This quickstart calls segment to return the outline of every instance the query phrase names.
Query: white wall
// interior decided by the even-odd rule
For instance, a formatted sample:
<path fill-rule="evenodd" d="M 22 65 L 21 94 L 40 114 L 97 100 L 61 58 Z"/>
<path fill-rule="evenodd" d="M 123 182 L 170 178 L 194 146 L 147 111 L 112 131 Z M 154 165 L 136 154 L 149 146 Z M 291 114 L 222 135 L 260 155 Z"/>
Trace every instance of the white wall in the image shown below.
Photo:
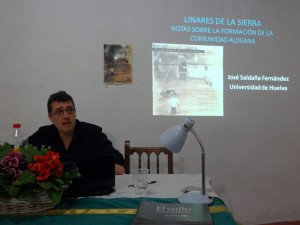
<path fill-rule="evenodd" d="M 165 129 L 183 121 L 183 117 L 152 116 L 152 91 L 151 42 L 163 42 L 178 43 L 177 37 L 168 31 L 170 24 L 182 22 L 182 17 L 176 19 L 176 10 L 193 9 L 195 15 L 207 1 L 168 0 L 164 1 L 137 0 L 0 0 L 0 140 L 5 141 L 10 137 L 13 123 L 20 123 L 27 137 L 41 126 L 49 123 L 47 116 L 46 102 L 50 94 L 60 90 L 65 90 L 73 96 L 76 104 L 78 119 L 101 126 L 119 151 L 124 153 L 124 141 L 129 138 L 134 146 L 160 146 L 159 136 Z M 224 117 L 194 117 L 196 123 L 194 128 L 202 139 L 206 148 L 207 176 L 212 178 L 212 185 L 239 221 L 245 224 L 253 224 L 284 220 L 300 220 L 299 192 L 300 180 L 298 173 L 300 169 L 299 153 L 299 119 L 294 119 L 299 110 L 295 105 L 300 104 L 297 97 L 294 102 L 289 102 L 294 106 L 279 114 L 261 115 L 256 114 L 264 111 L 250 107 L 257 102 L 248 99 L 240 104 L 240 95 L 229 92 L 225 94 Z M 103 83 L 103 44 L 133 44 L 133 85 L 106 86 Z M 201 171 L 200 153 L 196 139 L 190 135 L 182 152 L 176 155 L 174 161 L 175 173 L 197 173 Z M 274 103 L 263 102 L 260 96 L 253 93 L 258 101 L 275 111 L 279 106 Z M 227 7 L 213 8 L 224 1 L 210 1 L 211 13 L 215 9 L 227 11 Z M 264 7 L 278 5 L 275 11 L 286 5 L 277 0 L 275 5 L 270 1 L 264 1 Z M 257 5 L 260 1 L 244 1 L 238 5 L 244 10 L 253 2 Z M 239 56 L 225 61 L 224 68 L 240 60 Z M 288 1 L 295 5 L 284 9 L 293 11 L 300 7 L 293 1 Z M 294 68 L 299 68 L 299 56 L 294 59 Z M 232 102 L 226 105 L 226 98 L 233 98 Z M 243 110 L 251 111 L 251 116 L 245 115 Z M 261 148 L 270 144 L 275 148 Z M 278 123 L 274 130 L 274 117 Z M 233 47 L 235 55 L 238 47 Z M 276 98 L 286 98 L 279 94 Z M 255 126 L 263 126 L 255 131 Z M 298 78 L 293 84 L 297 87 Z M 294 96 L 295 92 L 291 91 L 290 95 Z M 252 57 L 249 61 L 251 67 Z"/>

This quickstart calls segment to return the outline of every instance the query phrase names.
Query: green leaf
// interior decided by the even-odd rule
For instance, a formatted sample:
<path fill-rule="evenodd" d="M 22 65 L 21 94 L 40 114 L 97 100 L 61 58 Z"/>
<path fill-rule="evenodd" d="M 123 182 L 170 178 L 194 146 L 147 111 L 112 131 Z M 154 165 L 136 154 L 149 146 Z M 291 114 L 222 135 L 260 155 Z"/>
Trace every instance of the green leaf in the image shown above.
<path fill-rule="evenodd" d="M 55 177 L 57 178 L 52 178 L 50 179 L 57 183 L 61 185 L 65 184 L 63 180 L 60 178 L 59 178 Z"/>
<path fill-rule="evenodd" d="M 1 162 L 3 158 L 9 154 L 7 153 L 13 149 L 6 141 L 3 145 L 0 145 L 0 160 Z"/>
<path fill-rule="evenodd" d="M 19 186 L 22 185 L 27 184 L 31 184 L 35 183 L 36 179 L 36 174 L 29 170 L 26 170 L 18 176 L 18 181 L 13 184 Z"/>
<path fill-rule="evenodd" d="M 51 188 L 52 186 L 52 182 L 48 181 L 37 181 L 37 184 L 45 190 L 47 190 Z"/>
<path fill-rule="evenodd" d="M 17 199 L 20 200 L 27 196 L 31 191 L 32 189 L 32 187 L 30 186 L 26 187 L 22 187 L 21 191 Z"/>
<path fill-rule="evenodd" d="M 8 151 L 13 150 L 13 146 L 8 143 L 9 142 L 4 142 L 4 144 L 2 146 L 5 151 Z"/>
<path fill-rule="evenodd" d="M 12 197 L 13 197 L 17 198 L 21 191 L 21 187 L 20 187 L 13 185 L 3 185 L 3 187 L 8 194 Z"/>
<path fill-rule="evenodd" d="M 44 156 L 45 155 L 46 155 L 48 151 L 52 150 L 51 149 L 51 147 L 49 146 L 42 145 L 40 150 Z"/>
<path fill-rule="evenodd" d="M 4 190 L 3 186 L 0 185 L 0 193 L 6 193 L 5 188 Z"/>
<path fill-rule="evenodd" d="M 3 150 L 1 150 L 0 153 L 0 161 L 2 161 L 5 156 L 7 156 L 9 151 Z"/>
<path fill-rule="evenodd" d="M 52 183 L 52 188 L 56 191 L 60 191 L 61 189 L 61 185 L 59 183 L 53 182 Z"/>
<path fill-rule="evenodd" d="M 0 185 L 8 185 L 12 183 L 12 175 L 8 173 L 0 173 Z"/>
<path fill-rule="evenodd" d="M 55 205 L 59 204 L 61 202 L 62 196 L 62 192 L 60 191 L 54 191 L 53 189 L 49 189 L 48 191 L 47 189 L 47 193 L 49 197 Z"/>
<path fill-rule="evenodd" d="M 28 163 L 32 163 L 34 162 L 33 157 L 36 155 L 41 155 L 41 152 L 35 147 L 29 144 L 26 144 L 25 147 L 24 151 L 23 149 L 22 152 L 24 156 L 24 157 Z"/>
<path fill-rule="evenodd" d="M 62 177 L 63 182 L 64 180 L 64 184 L 71 184 L 73 179 L 80 177 L 80 174 L 77 167 L 76 169 L 69 171 L 67 171 L 63 170 Z"/>

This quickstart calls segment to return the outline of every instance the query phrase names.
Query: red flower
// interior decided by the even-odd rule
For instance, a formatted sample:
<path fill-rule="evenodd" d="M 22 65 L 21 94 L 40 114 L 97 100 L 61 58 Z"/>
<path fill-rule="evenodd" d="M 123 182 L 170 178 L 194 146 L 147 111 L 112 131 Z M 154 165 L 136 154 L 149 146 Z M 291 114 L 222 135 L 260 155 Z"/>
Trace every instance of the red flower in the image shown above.
<path fill-rule="evenodd" d="M 57 177 L 61 177 L 62 173 L 63 165 L 59 160 L 59 154 L 51 151 L 48 151 L 45 157 L 40 155 L 38 157 L 37 155 L 32 158 L 36 161 L 38 161 L 37 162 L 33 164 L 29 164 L 28 167 L 29 169 L 37 174 L 38 174 L 36 180 L 45 180 L 51 175 L 51 171 L 53 171 L 54 170 Z"/>
<path fill-rule="evenodd" d="M 56 170 L 55 172 L 57 177 L 61 177 L 62 175 L 63 168 L 63 164 L 59 161 L 57 161 L 57 165 Z"/>

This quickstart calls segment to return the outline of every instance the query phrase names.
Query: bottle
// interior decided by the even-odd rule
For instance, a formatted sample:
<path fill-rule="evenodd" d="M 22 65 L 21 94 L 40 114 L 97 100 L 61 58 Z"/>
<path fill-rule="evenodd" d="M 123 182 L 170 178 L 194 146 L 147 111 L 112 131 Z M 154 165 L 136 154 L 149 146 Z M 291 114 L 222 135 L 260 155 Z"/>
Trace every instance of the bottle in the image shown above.
<path fill-rule="evenodd" d="M 25 142 L 25 136 L 23 134 L 21 130 L 21 124 L 13 124 L 13 132 L 11 144 L 14 147 L 20 147 L 20 146 L 23 142 L 24 140 Z"/>

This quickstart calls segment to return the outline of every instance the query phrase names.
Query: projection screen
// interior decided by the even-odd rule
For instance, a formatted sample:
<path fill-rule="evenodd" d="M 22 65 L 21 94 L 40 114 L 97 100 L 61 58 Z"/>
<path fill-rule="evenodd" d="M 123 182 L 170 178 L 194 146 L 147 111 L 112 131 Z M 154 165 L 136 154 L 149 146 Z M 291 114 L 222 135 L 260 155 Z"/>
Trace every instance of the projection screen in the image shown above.
<path fill-rule="evenodd" d="M 153 116 L 213 116 L 222 117 L 231 116 L 237 113 L 269 117 L 273 114 L 287 114 L 292 105 L 296 103 L 299 95 L 297 84 L 299 80 L 298 70 L 299 52 L 299 31 L 297 21 L 299 22 L 299 12 L 288 5 L 295 5 L 294 1 L 231 1 L 216 4 L 216 1 L 193 1 L 178 13 L 174 14 L 169 13 L 164 22 L 164 28 L 158 25 L 165 35 L 162 41 L 152 42 Z M 272 107 L 266 106 L 272 103 Z M 274 107 L 278 110 L 274 113 Z"/>

